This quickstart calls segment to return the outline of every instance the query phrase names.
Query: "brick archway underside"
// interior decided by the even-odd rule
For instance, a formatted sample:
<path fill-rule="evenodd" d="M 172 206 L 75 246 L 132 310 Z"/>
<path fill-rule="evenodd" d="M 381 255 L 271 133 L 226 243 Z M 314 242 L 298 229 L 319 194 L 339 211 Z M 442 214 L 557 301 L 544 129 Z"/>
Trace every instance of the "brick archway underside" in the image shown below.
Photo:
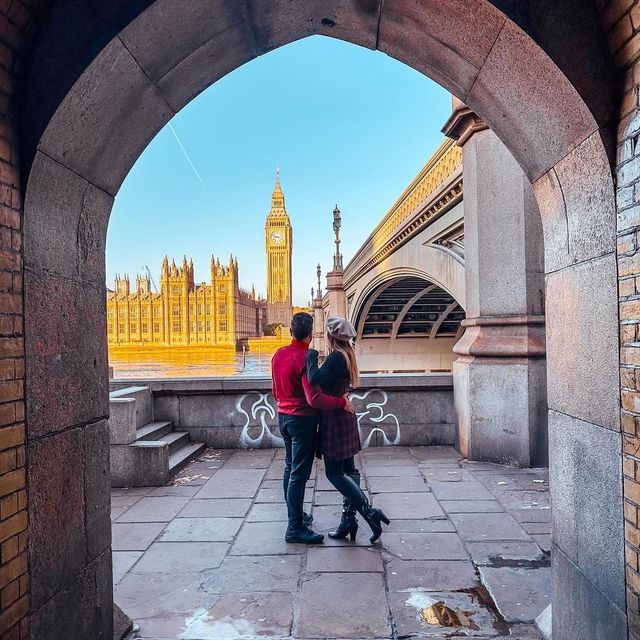
<path fill-rule="evenodd" d="M 37 638 L 110 638 L 110 546 L 108 520 L 107 372 L 104 302 L 104 241 L 113 197 L 143 148 L 172 115 L 207 86 L 252 58 L 300 38 L 319 33 L 388 53 L 439 82 L 484 118 L 512 152 L 533 183 L 543 219 L 547 278 L 547 337 L 552 483 L 570 488 L 554 494 L 554 613 L 576 636 L 621 638 L 625 609 L 620 450 L 615 215 L 613 183 L 608 154 L 608 127 L 615 119 L 610 77 L 595 17 L 580 2 L 545 3 L 539 12 L 512 9 L 513 2 L 480 0 L 364 0 L 307 2 L 212 0 L 113 2 L 59 0 L 53 4 L 36 41 L 24 81 L 23 156 L 26 187 L 24 222 L 24 273 L 32 637 Z M 596 493 L 607 498 L 595 504 L 588 498 Z M 573 20 L 578 9 L 584 18 L 578 27 Z M 589 532 L 575 528 L 588 518 Z"/>

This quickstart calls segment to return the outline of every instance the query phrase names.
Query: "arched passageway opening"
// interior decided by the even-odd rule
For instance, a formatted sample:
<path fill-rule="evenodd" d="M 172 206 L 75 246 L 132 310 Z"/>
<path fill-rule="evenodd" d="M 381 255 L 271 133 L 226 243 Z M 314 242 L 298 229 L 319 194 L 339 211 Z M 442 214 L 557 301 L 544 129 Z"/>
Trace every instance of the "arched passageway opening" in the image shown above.
<path fill-rule="evenodd" d="M 26 195 L 24 224 L 26 369 L 32 632 L 35 638 L 61 637 L 70 594 L 77 594 L 75 638 L 109 637 L 111 601 L 106 466 L 107 373 L 104 304 L 104 238 L 113 197 L 147 142 L 175 112 L 212 82 L 254 57 L 304 36 L 320 33 L 381 50 L 432 77 L 481 115 L 511 151 L 535 187 L 544 226 L 547 299 L 547 338 L 554 538 L 554 633 L 556 638 L 619 637 L 626 636 L 620 451 L 614 189 L 607 151 L 609 140 L 602 138 L 612 112 L 598 37 L 591 46 L 558 46 L 558 38 L 545 42 L 543 24 L 536 43 L 509 15 L 487 0 L 436 0 L 420 3 L 392 2 L 240 3 L 230 0 L 187 3 L 157 2 L 77 5 L 61 0 L 55 2 L 35 45 L 25 85 L 24 148 Z M 599 88 L 579 80 L 586 68 L 603 80 Z M 51 460 L 59 463 L 52 483 Z M 57 505 L 68 505 L 64 518 Z"/>

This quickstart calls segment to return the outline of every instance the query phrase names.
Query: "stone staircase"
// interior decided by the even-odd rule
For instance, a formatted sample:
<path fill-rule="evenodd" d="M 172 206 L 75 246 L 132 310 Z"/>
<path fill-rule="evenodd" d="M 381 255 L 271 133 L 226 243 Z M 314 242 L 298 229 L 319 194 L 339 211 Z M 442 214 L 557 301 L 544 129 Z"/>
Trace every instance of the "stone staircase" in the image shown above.
<path fill-rule="evenodd" d="M 176 473 L 205 448 L 204 443 L 191 443 L 187 432 L 174 432 L 172 422 L 154 420 L 152 392 L 148 387 L 128 387 L 110 393 L 110 432 L 111 482 L 113 487 L 162 486 Z"/>

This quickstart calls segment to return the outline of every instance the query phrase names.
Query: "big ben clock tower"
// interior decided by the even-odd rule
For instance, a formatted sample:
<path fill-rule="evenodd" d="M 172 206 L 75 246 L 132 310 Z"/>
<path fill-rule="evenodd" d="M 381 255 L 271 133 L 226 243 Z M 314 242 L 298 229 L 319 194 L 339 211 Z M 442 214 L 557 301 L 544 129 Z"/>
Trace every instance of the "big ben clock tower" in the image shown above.
<path fill-rule="evenodd" d="M 289 217 L 285 208 L 284 197 L 280 184 L 279 169 L 276 175 L 276 182 L 272 197 L 271 209 L 267 217 L 265 227 L 267 263 L 267 322 L 271 324 L 276 323 L 282 324 L 288 327 L 291 321 L 292 305 L 292 229 Z"/>

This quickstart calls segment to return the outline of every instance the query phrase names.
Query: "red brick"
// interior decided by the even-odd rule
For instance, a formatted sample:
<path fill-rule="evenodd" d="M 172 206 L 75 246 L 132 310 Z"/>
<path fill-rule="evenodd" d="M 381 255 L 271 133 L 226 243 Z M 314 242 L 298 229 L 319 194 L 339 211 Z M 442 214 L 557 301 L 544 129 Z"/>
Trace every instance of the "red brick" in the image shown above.
<path fill-rule="evenodd" d="M 0 476 L 0 497 L 7 496 L 16 492 L 25 487 L 25 474 L 23 466 L 22 468 L 18 468 L 13 471 L 6 473 Z M 15 497 L 16 508 L 17 510 L 17 494 Z"/>
<path fill-rule="evenodd" d="M 0 403 L 8 402 L 22 399 L 23 395 L 23 382 L 20 380 L 15 380 L 13 381 L 4 381 L 0 382 Z"/>
<path fill-rule="evenodd" d="M 617 23 L 620 19 L 630 8 L 634 1 L 635 0 L 611 0 L 604 11 L 602 17 L 603 27 L 607 30 Z"/>
<path fill-rule="evenodd" d="M 21 220 L 19 211 L 7 206 L 3 203 L 0 207 L 0 224 L 7 227 L 12 229 L 17 230 L 21 228 Z"/>
<path fill-rule="evenodd" d="M 20 424 L 0 429 L 0 451 L 18 446 L 23 445 L 25 441 L 25 434 L 24 425 Z"/>
<path fill-rule="evenodd" d="M 25 595 L 7 609 L 0 613 L 0 633 L 3 633 L 15 625 L 23 617 L 28 613 L 28 596 Z"/>
<path fill-rule="evenodd" d="M 624 15 L 612 28 L 608 33 L 607 38 L 610 49 L 613 53 L 617 52 L 631 37 L 633 33 L 633 29 L 630 15 Z"/>
<path fill-rule="evenodd" d="M 24 354 L 24 342 L 23 338 L 0 338 L 0 353 L 4 357 L 17 356 L 22 357 Z"/>
<path fill-rule="evenodd" d="M 636 292 L 636 281 L 635 277 L 629 277 L 619 281 L 619 293 L 620 297 L 626 297 L 634 295 Z"/>

